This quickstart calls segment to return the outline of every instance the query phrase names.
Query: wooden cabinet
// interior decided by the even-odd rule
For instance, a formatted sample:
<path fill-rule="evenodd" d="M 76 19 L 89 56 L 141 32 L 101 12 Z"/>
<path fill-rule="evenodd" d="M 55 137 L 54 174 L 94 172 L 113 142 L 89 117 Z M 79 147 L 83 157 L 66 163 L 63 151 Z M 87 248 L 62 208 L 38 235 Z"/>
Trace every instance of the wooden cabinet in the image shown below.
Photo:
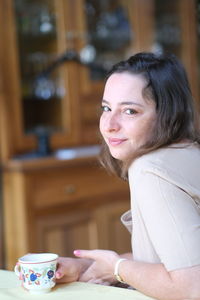
<path fill-rule="evenodd" d="M 108 174 L 97 165 L 96 157 L 90 158 L 75 159 L 68 161 L 59 161 L 53 158 L 35 162 L 23 162 L 13 161 L 8 164 L 4 174 L 4 206 L 6 237 L 6 252 L 7 268 L 12 269 L 13 265 L 18 257 L 28 252 L 47 251 L 52 251 L 64 256 L 73 254 L 73 250 L 77 248 L 96 249 L 94 248 L 112 249 L 121 252 L 125 252 L 130 250 L 130 235 L 120 222 L 120 215 L 129 209 L 129 195 L 127 183 Z"/>

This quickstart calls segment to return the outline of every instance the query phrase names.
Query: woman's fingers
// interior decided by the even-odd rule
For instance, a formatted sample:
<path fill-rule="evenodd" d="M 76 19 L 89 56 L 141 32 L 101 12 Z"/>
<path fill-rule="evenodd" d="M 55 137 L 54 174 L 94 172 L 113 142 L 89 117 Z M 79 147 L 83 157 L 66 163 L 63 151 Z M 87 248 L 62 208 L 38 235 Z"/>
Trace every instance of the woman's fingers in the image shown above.
<path fill-rule="evenodd" d="M 99 250 L 74 250 L 74 255 L 78 257 L 82 257 L 87 258 L 94 260 L 98 260 L 96 259 L 100 256 L 98 255 Z"/>
<path fill-rule="evenodd" d="M 57 270 L 56 271 L 55 276 L 56 274 L 56 279 L 61 279 L 65 274 L 66 269 L 65 271 L 66 268 L 65 265 L 63 265 L 58 262 Z"/>
<path fill-rule="evenodd" d="M 62 282 L 69 282 L 76 281 L 79 275 L 79 262 L 74 258 L 70 258 L 60 257 L 58 261 L 58 264 L 57 269 L 55 274 L 56 276 L 57 281 Z"/>
<path fill-rule="evenodd" d="M 74 255 L 78 257 L 91 259 L 95 261 L 102 260 L 107 260 L 105 259 L 111 260 L 109 259 L 118 255 L 113 251 L 106 250 L 102 250 L 96 249 L 98 250 L 74 250 Z"/>

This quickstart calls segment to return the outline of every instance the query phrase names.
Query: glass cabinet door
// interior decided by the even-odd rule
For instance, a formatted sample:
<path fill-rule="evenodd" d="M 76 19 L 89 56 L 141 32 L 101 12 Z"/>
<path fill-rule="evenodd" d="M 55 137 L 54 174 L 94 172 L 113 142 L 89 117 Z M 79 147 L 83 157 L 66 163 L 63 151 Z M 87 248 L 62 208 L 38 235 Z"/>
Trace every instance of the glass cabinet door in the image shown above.
<path fill-rule="evenodd" d="M 106 72 L 110 69 L 113 64 L 130 56 L 134 51 L 134 41 L 135 43 L 134 29 L 132 25 L 132 20 L 131 9 L 134 9 L 133 2 L 121 0 L 109 0 L 105 1 L 91 0 L 81 0 L 79 4 L 83 14 L 76 17 L 78 18 L 82 18 L 82 22 L 77 23 L 80 27 L 76 29 L 80 38 L 76 45 L 83 56 L 91 55 L 91 62 L 89 66 L 89 79 L 94 83 L 105 79 Z"/>
<path fill-rule="evenodd" d="M 155 0 L 154 4 L 155 14 L 155 43 L 153 46 L 153 50 L 162 52 L 165 51 L 173 53 L 179 57 L 181 56 L 181 49 L 182 45 L 181 40 L 181 26 L 179 0 L 175 1 L 169 0 L 170 1 Z"/>
<path fill-rule="evenodd" d="M 59 68 L 54 68 L 53 63 L 57 58 L 58 54 L 57 27 L 56 13 L 53 0 L 14 0 L 16 26 L 18 49 L 19 57 L 20 73 L 21 95 L 22 99 L 23 123 L 25 134 L 34 134 L 42 130 L 51 132 L 63 130 L 62 117 L 62 103 L 66 93 L 64 83 Z"/>
<path fill-rule="evenodd" d="M 86 23 L 87 33 L 86 40 L 87 44 L 92 45 L 95 50 L 96 55 L 93 62 L 90 67 L 90 78 L 93 80 L 105 80 L 106 70 L 110 69 L 112 65 L 128 57 L 131 53 L 134 39 L 134 35 L 133 28 L 131 28 L 131 24 L 130 19 L 128 8 L 128 1 L 112 0 L 106 1 L 90 0 L 86 0 L 84 4 L 84 11 L 86 19 Z"/>
<path fill-rule="evenodd" d="M 194 97 L 197 101 L 199 92 L 198 91 L 197 76 L 198 78 L 197 69 L 197 29 L 195 17 L 196 11 L 196 0 L 176 0 L 178 1 L 170 0 L 166 1 L 158 0 L 154 0 L 154 43 L 152 46 L 153 51 L 163 52 L 167 52 L 175 54 L 183 63 L 187 71 L 188 76 L 191 86 Z"/>
<path fill-rule="evenodd" d="M 21 110 L 21 123 L 22 133 L 24 141 L 22 142 L 25 146 L 20 146 L 28 149 L 28 143 L 24 142 L 27 138 L 30 142 L 30 137 L 33 139 L 43 137 L 50 137 L 51 147 L 56 148 L 65 147 L 73 143 L 76 138 L 76 130 L 77 126 L 72 126 L 72 118 L 70 113 L 71 107 L 70 101 L 73 102 L 73 95 L 69 102 L 70 95 L 69 88 L 69 75 L 65 64 L 65 52 L 67 47 L 65 34 L 68 29 L 65 20 L 64 7 L 69 11 L 68 5 L 70 1 L 44 0 L 13 0 L 13 15 L 15 28 L 18 66 L 18 72 L 20 91 L 19 99 Z"/>

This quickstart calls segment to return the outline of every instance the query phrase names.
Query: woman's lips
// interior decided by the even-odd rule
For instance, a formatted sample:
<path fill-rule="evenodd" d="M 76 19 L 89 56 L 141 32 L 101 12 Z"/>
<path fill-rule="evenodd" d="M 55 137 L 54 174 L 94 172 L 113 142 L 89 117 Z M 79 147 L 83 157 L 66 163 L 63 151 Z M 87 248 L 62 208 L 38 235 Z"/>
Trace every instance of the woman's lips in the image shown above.
<path fill-rule="evenodd" d="M 109 145 L 113 146 L 117 146 L 121 144 L 125 141 L 126 141 L 126 139 L 112 138 L 108 138 L 108 141 Z"/>

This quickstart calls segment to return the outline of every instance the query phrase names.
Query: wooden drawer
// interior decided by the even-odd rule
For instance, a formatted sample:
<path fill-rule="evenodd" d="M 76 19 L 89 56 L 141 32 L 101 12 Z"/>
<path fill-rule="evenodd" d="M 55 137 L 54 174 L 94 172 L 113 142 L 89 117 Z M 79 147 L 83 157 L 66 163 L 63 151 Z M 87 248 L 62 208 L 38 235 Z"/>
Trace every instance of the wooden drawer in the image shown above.
<path fill-rule="evenodd" d="M 31 199 L 32 204 L 36 208 L 40 208 L 54 206 L 66 203 L 85 200 L 89 198 L 100 197 L 105 194 L 106 195 L 113 192 L 117 194 L 121 191 L 128 191 L 128 187 L 126 183 L 119 179 L 109 175 L 103 170 L 98 167 L 84 166 L 85 167 L 76 166 L 59 169 L 45 170 L 35 173 L 30 174 L 30 181 L 29 190 L 30 194 L 29 199 Z"/>

